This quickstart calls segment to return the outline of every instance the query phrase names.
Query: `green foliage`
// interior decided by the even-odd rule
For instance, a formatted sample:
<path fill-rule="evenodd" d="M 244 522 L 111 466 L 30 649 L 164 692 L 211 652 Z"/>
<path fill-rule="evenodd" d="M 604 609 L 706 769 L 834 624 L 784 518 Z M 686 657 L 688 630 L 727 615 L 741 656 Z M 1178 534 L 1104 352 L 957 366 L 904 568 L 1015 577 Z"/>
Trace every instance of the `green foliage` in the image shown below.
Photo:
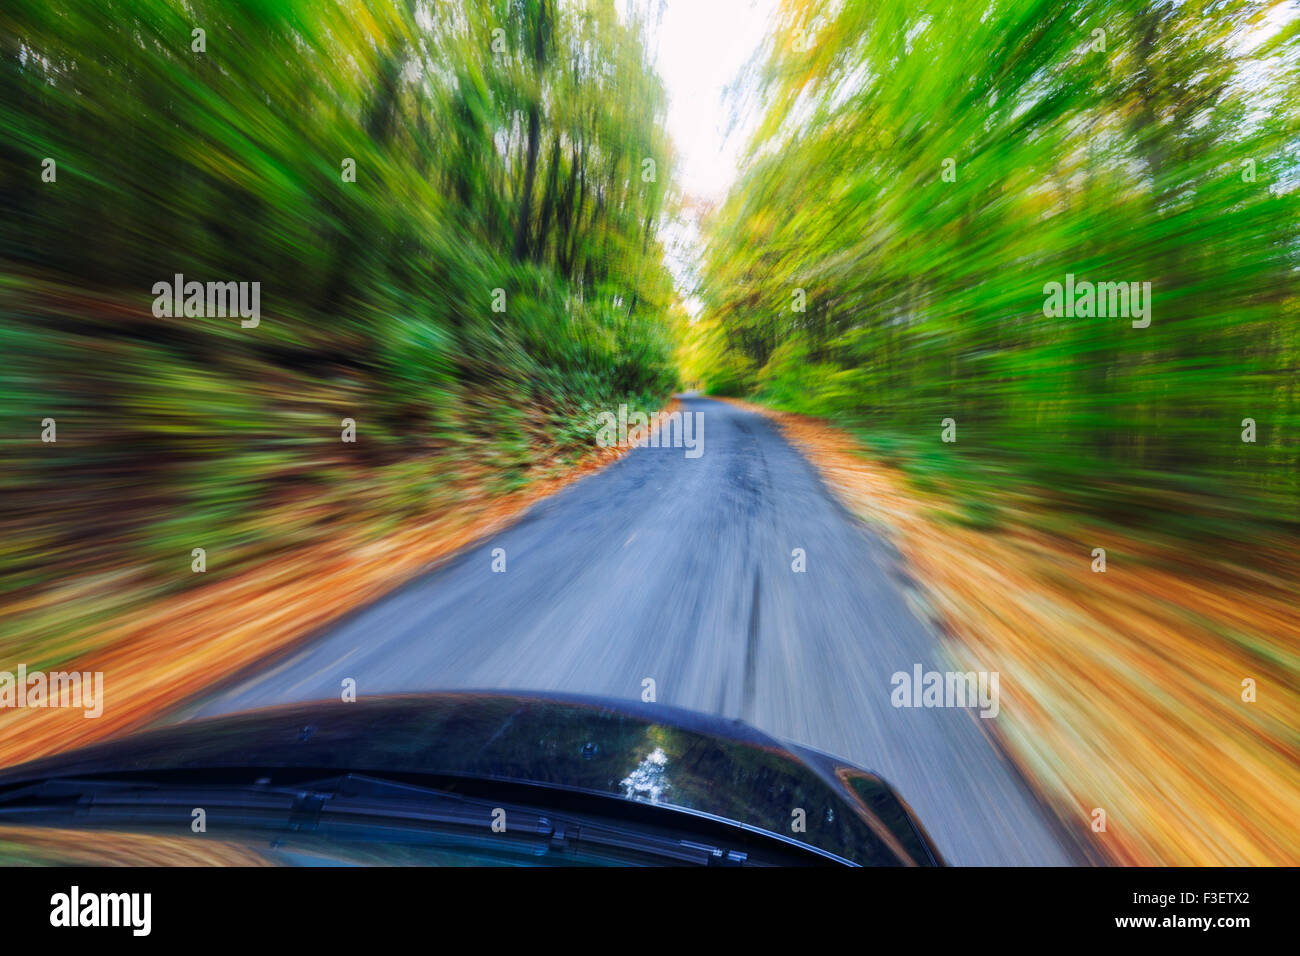
<path fill-rule="evenodd" d="M 620 19 L 611 0 L 454 0 L 450 2 L 270 0 L 12 0 L 0 12 L 0 291 L 0 488 L 6 500 L 5 588 L 136 563 L 172 577 L 192 545 L 234 536 L 249 549 L 309 541 L 328 524 L 292 524 L 292 505 L 312 494 L 336 515 L 369 475 L 399 513 L 452 488 L 449 478 L 498 469 L 511 487 L 522 482 L 556 431 L 572 451 L 592 406 L 637 398 L 660 401 L 676 383 L 670 309 L 676 299 L 658 233 L 672 211 L 665 93 L 649 62 L 640 18 Z M 236 318 L 154 318 L 152 286 L 179 273 L 188 280 L 261 282 L 261 325 L 245 330 Z M 359 422 L 356 446 L 339 443 L 339 422 L 347 416 Z M 58 420 L 58 445 L 42 445 L 39 425 L 46 416 Z M 46 157 L 56 161 L 56 181 L 41 180 Z"/>
<path fill-rule="evenodd" d="M 1138 516 L 1185 510 L 1189 496 L 1232 501 L 1243 511 L 1294 521 L 1300 472 L 1300 439 L 1297 224 L 1300 213 L 1300 47 L 1295 14 L 1260 0 L 1208 4 L 1107 0 L 1062 4 L 1036 0 L 871 0 L 787 0 L 778 30 L 754 68 L 763 111 L 743 178 L 710 222 L 702 316 L 693 359 L 714 391 L 745 389 L 782 407 L 856 422 L 874 436 L 899 435 L 903 447 L 936 446 L 944 456 L 977 455 L 990 464 L 988 486 L 1029 483 L 1098 513 L 1113 509 L 1135 487 L 1150 489 Z M 1050 317 L 1044 313 L 1045 284 L 1078 280 L 1152 283 L 1151 324 L 1139 329 L 1124 317 Z M 939 445 L 940 421 L 950 415 L 960 424 L 957 445 Z M 1258 422 L 1258 443 L 1241 442 L 1243 418 Z M 806 311 L 793 307 L 796 288 L 806 292 Z"/>

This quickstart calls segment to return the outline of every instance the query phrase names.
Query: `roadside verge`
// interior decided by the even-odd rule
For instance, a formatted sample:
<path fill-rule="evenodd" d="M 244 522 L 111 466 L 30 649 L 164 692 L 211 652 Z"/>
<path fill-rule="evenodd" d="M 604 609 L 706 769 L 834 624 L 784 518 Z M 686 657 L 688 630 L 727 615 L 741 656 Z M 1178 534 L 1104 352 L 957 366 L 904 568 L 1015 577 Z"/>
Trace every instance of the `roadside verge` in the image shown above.
<path fill-rule="evenodd" d="M 1106 531 L 1103 539 L 1080 518 L 1034 514 L 1019 504 L 1006 508 L 996 530 L 969 527 L 954 519 L 943 493 L 918 491 L 900 470 L 877 462 L 850 434 L 815 419 L 733 401 L 770 419 L 816 468 L 844 505 L 891 540 L 905 559 L 927 611 L 948 635 L 947 650 L 964 670 L 975 659 L 1001 673 L 1001 711 L 992 728 L 1004 750 L 1057 814 L 1110 861 L 1134 865 L 1296 865 L 1300 860 L 1300 702 L 1294 688 L 1300 683 L 1300 603 L 1294 599 L 1300 556 L 1283 542 L 1261 542 L 1256 567 L 1243 568 L 1188 549 L 1171 554 L 1167 545 Z M 1101 543 L 1111 556 L 1105 573 L 1094 572 L 1093 547 Z M 1254 681 L 1255 700 L 1243 700 L 1245 680 Z"/>
<path fill-rule="evenodd" d="M 498 495 L 467 495 L 453 507 L 442 505 L 388 533 L 357 527 L 326 541 L 291 549 L 233 576 L 149 602 L 109 620 L 96 635 L 95 648 L 59 665 L 61 672 L 102 673 L 105 703 L 101 716 L 88 719 L 80 709 L 6 707 L 0 710 L 0 767 L 79 747 L 137 729 L 252 665 L 282 653 L 350 611 L 371 602 L 433 568 L 463 548 L 506 527 L 534 504 L 621 457 L 630 447 L 598 447 L 593 443 L 591 452 L 575 466 L 537 478 L 521 489 Z M 677 409 L 675 399 L 664 411 Z"/>

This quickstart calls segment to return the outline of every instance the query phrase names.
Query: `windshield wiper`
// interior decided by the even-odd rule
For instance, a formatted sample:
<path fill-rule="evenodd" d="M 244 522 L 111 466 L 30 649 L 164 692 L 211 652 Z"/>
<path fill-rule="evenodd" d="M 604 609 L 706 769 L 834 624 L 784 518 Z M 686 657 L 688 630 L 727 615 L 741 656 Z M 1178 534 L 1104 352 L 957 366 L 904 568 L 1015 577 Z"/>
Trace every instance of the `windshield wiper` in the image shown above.
<path fill-rule="evenodd" d="M 753 865 L 747 852 L 688 837 L 669 827 L 634 826 L 597 817 L 552 813 L 516 804 L 485 800 L 362 774 L 347 773 L 304 783 L 272 785 L 268 779 L 257 783 L 218 783 L 180 784 L 170 781 L 105 778 L 59 778 L 17 786 L 0 793 L 0 823 L 53 825 L 67 819 L 107 824 L 127 821 L 157 823 L 174 818 L 188 827 L 193 809 L 202 806 L 210 822 L 217 815 L 228 825 L 251 824 L 325 833 L 386 826 L 401 830 L 492 837 L 505 819 L 510 841 L 545 851 L 586 850 L 627 854 L 687 865 L 720 866 Z"/>

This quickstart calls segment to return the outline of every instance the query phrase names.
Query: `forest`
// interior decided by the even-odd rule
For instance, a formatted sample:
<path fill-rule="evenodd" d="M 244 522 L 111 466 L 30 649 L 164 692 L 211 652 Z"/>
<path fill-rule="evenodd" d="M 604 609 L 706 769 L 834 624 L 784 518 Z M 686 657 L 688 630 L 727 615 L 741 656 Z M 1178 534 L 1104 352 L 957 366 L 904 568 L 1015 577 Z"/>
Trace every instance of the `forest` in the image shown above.
<path fill-rule="evenodd" d="M 384 526 L 416 511 L 527 481 L 539 465 L 568 461 L 590 447 L 593 411 L 625 401 L 659 404 L 675 385 L 673 289 L 659 231 L 675 206 L 663 84 L 650 65 L 644 21 L 600 0 L 465 0 L 430 2 L 275 0 L 88 0 L 70 5 L 14 0 L 0 14 L 0 202 L 7 213 L 0 234 L 0 419 L 0 479 L 4 500 L 0 580 L 7 597 L 38 594 L 74 577 L 166 589 L 188 584 L 190 549 L 219 532 L 225 545 L 208 574 L 228 575 L 287 545 L 326 538 L 352 518 Z M 154 311 L 156 286 L 182 276 L 197 283 L 238 282 L 260 293 L 260 322 Z M 46 653 L 70 627 L 66 609 L 19 626 Z M 344 418 L 356 421 L 356 442 L 339 441 Z"/>
<path fill-rule="evenodd" d="M 701 320 L 693 327 L 688 377 L 721 394 L 750 395 L 783 409 L 833 418 L 858 430 L 876 453 L 905 464 L 919 481 L 941 480 L 964 488 L 972 521 L 997 522 L 989 492 L 1021 491 L 1053 506 L 1192 536 L 1235 542 L 1250 523 L 1294 525 L 1300 467 L 1300 327 L 1297 323 L 1300 101 L 1296 19 L 1280 4 L 1259 1 L 1197 2 L 990 0 L 962 17 L 932 0 L 802 0 L 782 4 L 780 25 L 752 68 L 757 125 L 741 180 L 709 218 Z M 1116 294 L 1118 283 L 1135 290 L 1146 319 L 1059 301 L 1066 281 Z M 956 440 L 941 442 L 941 422 L 953 419 Z"/>
<path fill-rule="evenodd" d="M 687 17 L 711 0 L 272 0 L 5 0 L 0 28 L 0 665 L 107 675 L 103 717 L 0 707 L 0 766 L 144 727 L 330 633 L 350 641 L 343 655 L 415 688 L 545 686 L 580 693 L 640 692 L 648 660 L 660 662 L 664 702 L 750 720 L 762 731 L 867 761 L 885 752 L 954 833 L 963 814 L 993 860 L 1025 833 L 996 788 L 976 793 L 972 767 L 1013 767 L 1092 861 L 1256 865 L 1300 860 L 1298 570 L 1300 566 L 1300 8 L 1291 0 L 742 0 L 766 30 L 730 87 L 709 86 Z M 929 747 L 890 701 L 889 673 L 923 673 L 912 648 L 993 678 L 985 752 L 935 731 Z M 715 196 L 687 189 L 711 126 L 744 141 Z M 628 433 L 666 409 L 668 425 L 648 448 L 627 453 Z M 564 502 L 554 492 L 627 454 Z M 742 24 L 715 51 L 727 64 Z"/>

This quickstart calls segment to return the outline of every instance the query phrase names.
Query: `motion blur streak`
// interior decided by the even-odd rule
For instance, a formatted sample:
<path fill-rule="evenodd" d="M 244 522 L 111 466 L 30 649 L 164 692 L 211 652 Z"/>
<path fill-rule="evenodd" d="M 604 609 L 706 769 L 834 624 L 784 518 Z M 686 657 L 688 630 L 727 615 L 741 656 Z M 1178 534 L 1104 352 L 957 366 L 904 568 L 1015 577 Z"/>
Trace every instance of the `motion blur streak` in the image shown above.
<path fill-rule="evenodd" d="M 3 492 L 3 658 L 38 669 L 97 648 L 110 621 L 164 596 L 253 569 L 291 547 L 330 544 L 361 529 L 370 539 L 407 519 L 509 489 L 591 451 L 590 419 L 620 401 L 655 409 L 674 386 L 672 288 L 657 233 L 671 201 L 662 84 L 647 64 L 641 23 L 619 19 L 610 3 L 221 2 L 154 0 L 14 1 L 0 10 L 0 206 L 0 343 L 0 488 Z M 153 286 L 179 273 L 188 280 L 261 282 L 261 324 L 244 330 L 238 317 L 153 317 Z M 190 573 L 193 548 L 208 550 L 206 573 Z M 357 443 L 340 442 L 342 419 L 357 422 Z M 57 426 L 55 445 L 40 441 L 46 418 Z M 54 181 L 42 181 L 44 158 L 52 158 Z"/>
<path fill-rule="evenodd" d="M 890 676 L 901 669 L 947 670 L 933 636 L 913 614 L 893 578 L 896 564 L 885 543 L 863 531 L 820 485 L 816 473 L 761 416 L 710 400 L 688 397 L 682 407 L 706 417 L 707 452 L 694 462 L 672 448 L 643 448 L 535 507 L 521 523 L 350 618 L 298 653 L 201 703 L 198 717 L 293 701 L 338 697 L 340 682 L 349 677 L 368 693 L 411 692 L 435 682 L 446 688 L 519 687 L 638 699 L 651 679 L 657 702 L 743 720 L 781 739 L 810 745 L 880 771 L 908 800 L 948 861 L 958 864 L 1067 864 L 1071 855 L 965 709 L 902 710 L 891 704 Z M 497 546 L 512 557 L 508 574 L 485 573 Z M 791 549 L 801 547 L 812 562 L 805 573 L 791 572 Z"/>
<path fill-rule="evenodd" d="M 48 828 L 33 828 L 0 834 L 0 866 L 60 865 L 91 866 L 251 866 L 272 865 L 277 854 L 272 850 L 256 852 L 243 845 L 212 839 L 197 840 L 190 837 L 132 833 L 129 840 L 120 840 L 114 831 L 101 831 L 98 839 L 88 839 L 85 830 Z"/>
<path fill-rule="evenodd" d="M 908 492 L 860 459 L 839 459 L 838 476 L 864 511 L 895 527 L 935 613 L 960 637 L 959 652 L 1003 673 L 1004 716 L 993 724 L 1027 771 L 1111 859 L 1151 863 L 1300 863 L 1300 687 L 1297 498 L 1300 481 L 1300 337 L 1296 228 L 1300 218 L 1300 12 L 1294 3 L 992 0 L 955 4 L 947 0 L 787 0 L 755 72 L 756 127 L 748 169 L 709 223 L 702 308 L 687 374 L 710 389 L 800 413 L 836 418 L 860 434 L 873 459 L 902 467 Z M 1149 321 L 1050 308 L 1048 285 L 1076 281 L 1150 284 Z M 1105 573 L 1090 567 L 1096 547 L 1109 552 Z M 1089 829 L 1098 809 L 1110 815 L 1105 833 Z"/>
<path fill-rule="evenodd" d="M 658 44 L 664 8 L 649 0 L 5 0 L 0 33 L 0 670 L 104 672 L 104 714 L 8 708 L 0 712 L 0 763 L 168 718 L 338 692 L 341 677 L 360 680 L 359 692 L 480 685 L 639 696 L 651 677 L 662 701 L 728 715 L 884 771 L 954 862 L 1300 863 L 1299 545 L 1300 7 L 1266 0 L 784 0 L 721 125 L 752 133 L 732 190 L 719 202 L 679 193 Z M 685 398 L 709 423 L 702 457 L 646 447 L 545 501 L 543 496 L 613 456 L 595 446 L 602 411 L 661 408 L 684 382 L 764 408 Z M 890 705 L 890 675 L 957 668 L 1000 675 L 998 716 Z M 155 287 L 178 278 L 247 291 L 255 322 L 201 304 L 154 313 Z M 828 495 L 812 466 L 883 535 L 867 534 Z M 1061 292 L 1106 284 L 1106 314 Z M 509 572 L 493 573 L 491 549 L 504 546 Z M 181 860 L 186 850 L 162 842 L 156 860 Z"/>
<path fill-rule="evenodd" d="M 1140 530 L 1109 529 L 1105 539 L 1109 555 L 1123 568 L 1095 573 L 1089 551 L 1097 533 L 1089 521 L 1054 514 L 1040 502 L 989 490 L 999 509 L 998 528 L 973 524 L 949 481 L 927 481 L 863 457 L 862 446 L 843 433 L 801 416 L 780 414 L 781 430 L 810 457 L 849 507 L 897 542 L 911 572 L 915 597 L 954 639 L 944 642 L 959 671 L 988 667 L 1003 675 L 1000 716 L 986 725 L 1073 828 L 1091 827 L 1096 809 L 1105 809 L 1107 828 L 1095 834 L 1093 848 L 1116 863 L 1270 865 L 1297 861 L 1300 749 L 1293 729 L 1300 725 L 1300 697 L 1288 690 L 1295 678 L 1294 635 L 1300 632 L 1300 604 L 1294 593 L 1300 570 L 1293 540 L 1256 540 L 1257 555 L 1248 563 L 1189 548 L 1177 538 Z M 1250 703 L 1242 700 L 1242 674 L 1274 690 Z"/>

